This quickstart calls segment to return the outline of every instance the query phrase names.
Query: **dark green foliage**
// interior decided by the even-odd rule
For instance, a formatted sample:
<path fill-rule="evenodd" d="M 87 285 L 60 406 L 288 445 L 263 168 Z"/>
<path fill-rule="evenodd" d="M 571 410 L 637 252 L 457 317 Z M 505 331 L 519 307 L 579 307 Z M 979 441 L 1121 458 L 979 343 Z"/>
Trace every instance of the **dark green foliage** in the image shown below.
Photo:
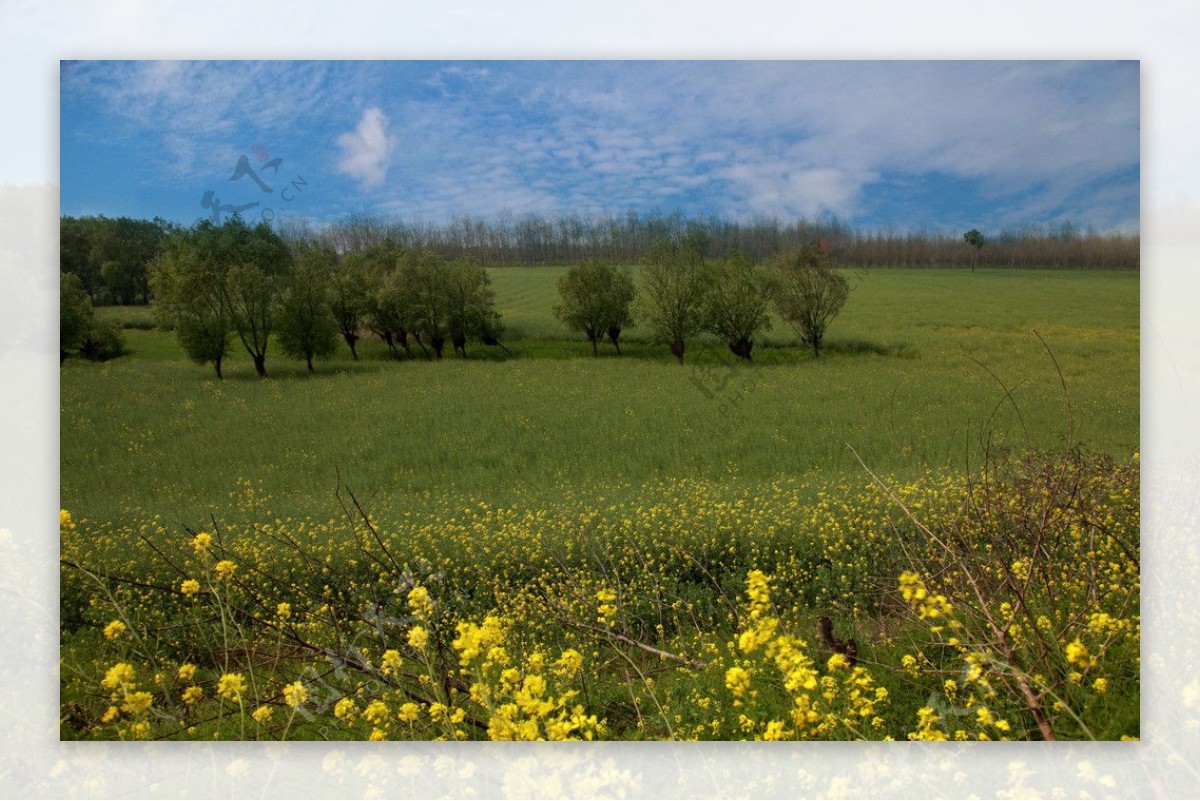
<path fill-rule="evenodd" d="M 775 304 L 778 315 L 791 326 L 803 343 L 811 346 L 815 357 L 819 357 L 821 344 L 829 324 L 838 313 L 848 297 L 849 287 L 848 280 L 833 268 L 829 252 L 815 244 L 811 244 L 778 260 L 775 265 L 776 285 Z"/>
<path fill-rule="evenodd" d="M 166 240 L 175 229 L 174 225 L 160 218 L 151 221 L 123 217 L 112 219 L 101 216 L 80 218 L 64 217 L 60 219 L 60 271 L 78 275 L 90 297 L 97 303 L 117 303 L 125 305 L 148 302 L 150 297 L 150 265 L 161 251 Z"/>
<path fill-rule="evenodd" d="M 359 332 L 363 326 L 370 306 L 369 290 L 366 277 L 360 265 L 349 259 L 345 259 L 334 267 L 328 286 L 330 308 L 339 330 L 349 349 L 353 358 L 358 360 L 357 343 L 360 337 Z"/>
<path fill-rule="evenodd" d="M 450 309 L 448 285 L 450 279 L 448 266 L 444 258 L 428 251 L 417 251 L 406 254 L 401 272 L 409 276 L 408 296 L 410 300 L 411 322 L 418 344 L 424 349 L 427 341 L 437 359 L 442 357 L 444 345 L 449 335 Z"/>
<path fill-rule="evenodd" d="M 772 281 L 768 275 L 756 267 L 749 256 L 735 256 L 711 266 L 712 290 L 705 296 L 704 313 L 707 329 L 725 342 L 732 353 L 747 361 L 751 360 L 751 353 L 755 340 L 760 333 L 771 330 L 769 307 L 773 291 Z"/>
<path fill-rule="evenodd" d="M 558 291 L 562 302 L 554 308 L 555 316 L 572 330 L 583 332 L 591 343 L 594 355 L 598 355 L 597 344 L 607 335 L 620 354 L 619 338 L 621 331 L 633 325 L 631 305 L 635 295 L 633 280 L 628 271 L 618 270 L 610 264 L 597 260 L 587 260 L 582 264 L 572 268 L 558 280 Z"/>
<path fill-rule="evenodd" d="M 66 273 L 60 273 L 60 363 L 65 361 L 70 350 L 80 347 L 83 343 L 94 322 L 92 303 L 84 289 L 82 282 L 78 276 Z"/>
<path fill-rule="evenodd" d="M 151 266 L 151 286 L 156 299 L 156 314 L 162 327 L 174 328 L 177 338 L 186 354 L 198 364 L 212 363 L 218 378 L 222 377 L 222 362 L 229 352 L 231 327 L 224 289 L 225 274 L 208 239 L 212 237 L 211 224 L 207 223 L 192 230 L 178 233 L 166 245 L 163 252 Z"/>
<path fill-rule="evenodd" d="M 80 355 L 95 361 L 105 361 L 126 354 L 123 336 L 119 327 L 114 322 L 96 319 L 91 300 L 83 287 L 82 281 L 75 275 L 60 272 L 60 364 L 65 361 L 70 351 L 77 350 Z"/>
<path fill-rule="evenodd" d="M 704 329 L 704 304 L 711 285 L 711 278 L 700 250 L 693 246 L 682 246 L 667 242 L 648 249 L 641 259 L 642 288 L 639 317 L 648 323 L 656 340 L 667 344 L 680 364 L 684 363 L 685 342 Z"/>
<path fill-rule="evenodd" d="M 446 330 L 456 351 L 466 357 L 465 344 L 469 338 L 496 338 L 500 329 L 500 319 L 495 307 L 495 294 L 486 270 L 475 259 L 463 258 L 450 263 L 445 268 L 443 286 L 446 298 Z"/>
<path fill-rule="evenodd" d="M 232 330 L 242 342 L 253 361 L 259 377 L 266 377 L 265 360 L 274 309 L 283 280 L 290 268 L 291 256 L 285 242 L 263 222 L 251 228 L 236 216 L 218 226 L 205 219 L 188 230 L 177 232 L 168 242 L 161 257 L 155 261 L 152 271 L 152 282 L 158 302 L 160 319 L 177 330 L 181 344 L 193 359 L 201 363 L 212 362 L 220 377 L 220 362 L 228 352 L 228 332 Z"/>
<path fill-rule="evenodd" d="M 123 355 L 127 352 L 123 335 L 119 326 L 110 321 L 103 321 L 95 320 L 80 346 L 80 354 L 91 361 L 106 361 Z"/>
<path fill-rule="evenodd" d="M 330 306 L 330 287 L 337 256 L 333 252 L 310 246 L 300 246 L 297 251 L 292 272 L 286 279 L 278 308 L 275 329 L 280 345 L 286 354 L 306 361 L 309 372 L 313 372 L 312 358 L 332 356 L 335 350 L 338 326 Z"/>
<path fill-rule="evenodd" d="M 389 239 L 363 250 L 349 253 L 345 256 L 339 269 L 349 276 L 344 280 L 352 286 L 359 283 L 365 291 L 362 301 L 361 319 L 365 326 L 386 343 L 393 357 L 399 358 L 398 344 L 409 354 L 408 336 L 412 314 L 410 297 L 411 293 L 407 287 L 412 271 L 406 269 L 405 251 Z M 343 325 L 342 330 L 345 338 L 347 328 Z"/>

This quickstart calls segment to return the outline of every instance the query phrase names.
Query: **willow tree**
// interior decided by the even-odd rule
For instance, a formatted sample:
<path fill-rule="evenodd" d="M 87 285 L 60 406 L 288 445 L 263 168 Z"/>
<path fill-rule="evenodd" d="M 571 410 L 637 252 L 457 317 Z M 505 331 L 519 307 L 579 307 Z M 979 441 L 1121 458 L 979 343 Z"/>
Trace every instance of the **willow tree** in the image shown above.
<path fill-rule="evenodd" d="M 582 332 L 591 343 L 594 357 L 598 355 L 598 342 L 607 335 L 620 355 L 619 338 L 622 330 L 633 324 L 631 305 L 635 295 L 633 279 L 629 273 L 600 260 L 589 259 L 570 270 L 559 279 L 557 286 L 562 302 L 554 308 L 554 313 L 569 329 Z"/>
<path fill-rule="evenodd" d="M 707 330 L 721 338 L 735 355 L 749 362 L 755 340 L 762 333 L 771 329 L 770 304 L 773 292 L 773 282 L 768 275 L 756 266 L 752 258 L 745 256 L 734 256 L 726 260 L 713 264 L 710 270 L 712 285 L 704 304 L 705 323 Z"/>
<path fill-rule="evenodd" d="M 640 259 L 642 280 L 639 319 L 645 319 L 657 341 L 666 343 L 680 364 L 684 363 L 686 341 L 704 330 L 704 305 L 711 281 L 703 256 L 698 248 L 667 242 L 648 249 Z"/>
<path fill-rule="evenodd" d="M 779 316 L 791 326 L 802 342 L 813 348 L 814 358 L 818 358 L 827 327 L 844 305 L 849 293 L 849 284 L 846 278 L 834 269 L 829 252 L 816 244 L 811 244 L 775 260 L 775 306 Z"/>

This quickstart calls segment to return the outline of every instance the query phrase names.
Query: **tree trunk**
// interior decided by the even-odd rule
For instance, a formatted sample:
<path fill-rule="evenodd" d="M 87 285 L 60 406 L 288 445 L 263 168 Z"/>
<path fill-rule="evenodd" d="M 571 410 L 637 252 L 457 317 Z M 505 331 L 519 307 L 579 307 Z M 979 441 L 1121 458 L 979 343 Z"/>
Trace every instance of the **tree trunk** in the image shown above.
<path fill-rule="evenodd" d="M 257 375 L 261 378 L 268 378 L 265 366 L 265 354 L 260 355 L 254 355 L 253 360 Z"/>
<path fill-rule="evenodd" d="M 218 379 L 223 379 L 222 368 L 222 358 L 218 358 L 213 361 L 216 374 Z"/>
<path fill-rule="evenodd" d="M 732 353 L 741 358 L 748 361 L 752 361 L 751 353 L 753 345 L 752 341 L 745 339 L 741 339 L 737 341 L 729 344 L 728 346 Z"/>
<path fill-rule="evenodd" d="M 311 353 L 306 355 L 306 359 L 308 370 L 310 374 L 314 373 L 313 360 L 312 362 L 313 357 Z"/>
<path fill-rule="evenodd" d="M 354 333 L 343 333 L 344 338 L 349 348 L 354 360 L 358 360 L 356 349 L 356 342 L 359 337 Z"/>
<path fill-rule="evenodd" d="M 617 326 L 613 326 L 608 329 L 607 333 L 610 340 L 616 349 L 618 355 L 621 355 L 621 351 L 619 343 L 619 338 L 621 331 L 621 327 Z"/>
<path fill-rule="evenodd" d="M 445 337 L 439 336 L 431 337 L 431 345 L 433 348 L 437 358 L 439 361 L 442 357 L 445 341 Z"/>
<path fill-rule="evenodd" d="M 684 351 L 685 349 L 683 340 L 675 340 L 670 343 L 670 349 L 673 354 L 681 365 L 684 363 Z"/>

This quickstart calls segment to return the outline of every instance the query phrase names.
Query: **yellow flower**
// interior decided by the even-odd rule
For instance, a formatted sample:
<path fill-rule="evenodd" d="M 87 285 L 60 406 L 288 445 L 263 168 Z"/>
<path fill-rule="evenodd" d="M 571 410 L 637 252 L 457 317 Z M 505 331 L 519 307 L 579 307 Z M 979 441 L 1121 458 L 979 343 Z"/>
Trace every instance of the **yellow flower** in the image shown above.
<path fill-rule="evenodd" d="M 389 674 L 399 669 L 402 665 L 403 661 L 398 651 L 390 649 L 385 651 L 382 657 L 381 666 L 385 675 Z"/>
<path fill-rule="evenodd" d="M 762 736 L 762 741 L 778 741 L 783 739 L 786 735 L 783 722 L 779 721 L 769 721 Z"/>
<path fill-rule="evenodd" d="M 849 668 L 849 661 L 842 653 L 835 653 L 830 656 L 827 662 L 827 671 L 831 673 L 839 669 Z"/>
<path fill-rule="evenodd" d="M 119 711 L 117 707 L 110 705 L 102 717 L 101 722 L 106 724 L 111 722 L 119 716 Z"/>
<path fill-rule="evenodd" d="M 290 708 L 298 708 L 308 697 L 308 692 L 302 681 L 296 681 L 285 686 L 282 692 L 285 702 Z"/>
<path fill-rule="evenodd" d="M 271 708 L 265 705 L 261 705 L 255 709 L 251 716 L 254 721 L 259 724 L 263 724 L 271 719 L 273 712 Z"/>
<path fill-rule="evenodd" d="M 150 722 L 144 721 L 139 721 L 131 725 L 129 729 L 129 733 L 132 739 L 142 740 L 148 738 L 151 730 Z"/>
<path fill-rule="evenodd" d="M 419 650 L 423 650 L 427 646 L 429 637 L 428 631 L 421 626 L 415 626 L 409 631 L 407 639 L 409 645 Z"/>
<path fill-rule="evenodd" d="M 106 673 L 105 677 L 101 682 L 104 687 L 111 689 L 115 689 L 121 686 L 133 686 L 133 682 L 135 675 L 134 667 L 127 663 L 118 663 L 110 668 Z"/>
<path fill-rule="evenodd" d="M 106 639 L 115 640 L 123 633 L 126 631 L 126 626 L 121 620 L 114 620 L 107 625 L 103 630 L 103 634 Z"/>
<path fill-rule="evenodd" d="M 617 597 L 617 593 L 613 590 L 609 588 L 604 588 L 596 593 L 596 600 L 599 602 L 597 608 L 597 622 L 606 624 L 610 624 L 613 620 L 617 611 L 617 606 L 613 603 Z"/>
<path fill-rule="evenodd" d="M 286 620 L 290 618 L 292 612 L 290 603 L 285 602 L 281 602 L 277 605 L 276 614 L 280 620 Z"/>
<path fill-rule="evenodd" d="M 126 714 L 138 714 L 143 713 L 149 709 L 152 704 L 153 698 L 151 693 L 142 691 L 127 693 L 121 708 Z"/>
<path fill-rule="evenodd" d="M 335 717 L 347 723 L 349 723 L 353 721 L 358 712 L 356 704 L 351 698 L 343 697 L 336 704 L 334 708 L 334 713 Z"/>
<path fill-rule="evenodd" d="M 555 675 L 567 680 L 571 680 L 578 674 L 582 667 L 583 663 L 583 658 L 581 653 L 573 649 L 566 649 L 562 654 L 559 660 L 556 661 L 553 671 Z"/>
<path fill-rule="evenodd" d="M 1093 688 L 1101 694 L 1106 693 L 1108 686 L 1108 682 L 1106 678 L 1101 677 L 1096 679 L 1093 683 Z"/>
<path fill-rule="evenodd" d="M 727 687 L 737 699 L 742 697 L 749 688 L 751 680 L 750 674 L 742 667 L 735 666 L 731 668 L 726 672 L 725 683 Z"/>
<path fill-rule="evenodd" d="M 60 527 L 67 528 L 72 527 L 72 517 L 69 511 L 65 509 L 60 509 Z"/>
<path fill-rule="evenodd" d="M 196 665 L 189 663 L 185 663 L 178 668 L 177 677 L 180 681 L 188 682 L 193 681 L 196 671 Z"/>
<path fill-rule="evenodd" d="M 183 691 L 181 695 L 182 700 L 185 705 L 192 705 L 203 698 L 204 693 L 203 689 L 197 686 L 190 686 Z"/>
<path fill-rule="evenodd" d="M 199 593 L 201 586 L 197 580 L 193 579 L 185 579 L 180 586 L 180 590 L 186 597 L 191 597 Z"/>
<path fill-rule="evenodd" d="M 466 667 L 482 653 L 503 641 L 505 634 L 499 618 L 495 616 L 487 616 L 480 626 L 467 621 L 461 622 L 457 625 L 456 629 L 459 636 L 452 641 L 452 645 L 459 653 L 461 666 Z M 530 670 L 540 669 L 531 665 Z M 537 654 L 538 659 L 543 658 Z"/>
<path fill-rule="evenodd" d="M 407 702 L 400 706 L 397 715 L 398 719 L 403 722 L 410 723 L 415 722 L 418 718 L 420 714 L 420 708 L 415 702 Z"/>
<path fill-rule="evenodd" d="M 428 621 L 432 615 L 433 609 L 433 605 L 431 596 L 428 590 L 422 586 L 416 586 L 408 594 L 407 598 L 410 611 L 419 620 Z"/>
<path fill-rule="evenodd" d="M 215 564 L 214 569 L 220 579 L 227 580 L 232 577 L 236 568 L 236 564 L 230 560 L 221 560 Z"/>
<path fill-rule="evenodd" d="M 1094 665 L 1095 661 L 1090 655 L 1088 648 L 1077 638 L 1067 645 L 1065 649 L 1066 656 L 1069 663 L 1085 669 Z"/>
<path fill-rule="evenodd" d="M 379 728 L 373 728 L 369 736 L 369 741 L 384 741 L 386 738 L 386 732 Z"/>
<path fill-rule="evenodd" d="M 195 535 L 191 544 L 197 553 L 202 553 L 206 552 L 211 548 L 212 542 L 212 535 L 202 532 Z"/>
<path fill-rule="evenodd" d="M 389 715 L 389 709 L 386 703 L 378 699 L 371 702 L 363 711 L 362 716 L 376 726 L 382 725 L 386 720 Z"/>
<path fill-rule="evenodd" d="M 239 701 L 243 692 L 247 689 L 244 677 L 240 674 L 234 673 L 229 673 L 221 676 L 218 681 L 218 693 L 224 698 L 231 701 Z"/>

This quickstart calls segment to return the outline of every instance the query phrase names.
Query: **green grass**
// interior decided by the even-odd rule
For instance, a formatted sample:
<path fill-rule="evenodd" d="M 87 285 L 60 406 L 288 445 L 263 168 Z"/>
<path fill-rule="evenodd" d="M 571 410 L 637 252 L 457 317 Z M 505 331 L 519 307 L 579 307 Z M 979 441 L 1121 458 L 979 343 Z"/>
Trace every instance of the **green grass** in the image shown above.
<path fill-rule="evenodd" d="M 343 352 L 308 377 L 302 364 L 270 352 L 271 381 L 258 381 L 244 351 L 229 358 L 224 382 L 184 358 L 170 333 L 133 329 L 125 331 L 132 356 L 100 366 L 72 360 L 62 370 L 62 504 L 87 517 L 115 520 L 133 506 L 193 522 L 222 507 L 239 479 L 259 480 L 287 512 L 327 511 L 339 479 L 362 495 L 400 502 L 446 492 L 503 501 L 518 497 L 549 497 L 583 487 L 639 486 L 653 480 L 689 477 L 751 485 L 781 477 L 864 475 L 850 447 L 873 469 L 909 477 L 931 467 L 961 469 L 978 462 L 985 439 L 995 446 L 1055 448 L 1065 439 L 1069 418 L 1054 360 L 1067 383 L 1076 441 L 1115 456 L 1127 456 L 1138 444 L 1138 288 L 1137 275 L 1052 272 L 879 271 L 852 275 L 855 287 L 820 359 L 788 343 L 790 332 L 779 326 L 756 353 L 756 364 L 743 365 L 711 338 L 694 343 L 682 368 L 660 347 L 632 338 L 625 356 L 593 358 L 583 338 L 568 339 L 551 313 L 559 268 L 506 268 L 493 271 L 498 304 L 510 329 L 512 357 L 475 345 L 469 358 L 395 363 L 379 343 L 365 342 L 359 363 Z"/>

